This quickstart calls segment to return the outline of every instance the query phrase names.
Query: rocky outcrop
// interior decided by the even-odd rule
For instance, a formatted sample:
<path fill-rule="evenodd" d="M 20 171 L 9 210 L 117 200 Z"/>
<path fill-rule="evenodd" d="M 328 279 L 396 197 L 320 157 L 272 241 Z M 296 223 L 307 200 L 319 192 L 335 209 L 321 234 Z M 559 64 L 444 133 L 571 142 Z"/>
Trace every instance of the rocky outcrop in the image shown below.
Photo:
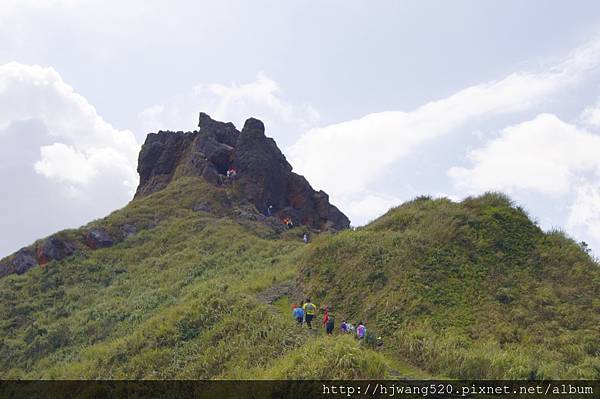
<path fill-rule="evenodd" d="M 241 223 L 258 222 L 269 226 L 277 233 L 286 230 L 281 221 L 290 218 L 295 226 L 300 225 L 319 230 L 339 230 L 349 227 L 349 219 L 329 202 L 329 196 L 322 191 L 315 192 L 305 178 L 293 172 L 291 166 L 272 138 L 266 137 L 264 124 L 259 120 L 252 118 L 247 120 L 241 132 L 232 124 L 213 120 L 206 114 L 200 112 L 198 132 L 170 132 L 162 131 L 148 135 L 139 155 L 138 170 L 141 180 L 134 197 L 139 198 L 163 189 L 172 181 L 182 176 L 200 176 L 213 185 L 222 186 L 226 193 L 220 201 L 219 207 L 232 208 L 230 215 Z M 116 232 L 111 230 L 113 236 L 99 226 L 87 229 L 77 237 L 58 233 L 23 249 L 0 261 L 0 277 L 12 274 L 21 274 L 35 266 L 62 260 L 80 250 L 107 248 L 136 234 L 138 229 L 135 224 L 125 223 Z M 208 202 L 200 200 L 191 209 L 196 212 L 215 213 L 215 207 Z M 160 220 L 156 217 L 146 228 L 153 228 Z M 236 177 L 227 177 L 228 170 L 236 170 Z"/>
<path fill-rule="evenodd" d="M 12 256 L 12 259 L 9 259 L 7 263 L 3 264 L 0 264 L 0 278 L 10 274 L 22 274 L 38 264 L 38 262 L 35 253 L 29 248 L 22 248 Z"/>
<path fill-rule="evenodd" d="M 260 213 L 278 218 L 291 218 L 295 225 L 301 224 L 317 230 L 339 230 L 349 227 L 349 219 L 334 206 L 330 204 L 328 195 L 322 191 L 316 192 L 305 178 L 293 172 L 291 166 L 272 138 L 266 137 L 264 124 L 260 120 L 253 118 L 247 120 L 241 132 L 237 130 L 233 124 L 214 121 L 206 113 L 200 113 L 199 122 L 200 131 L 188 132 L 162 132 L 148 134 L 139 156 L 138 171 L 140 175 L 140 184 L 136 193 L 136 198 L 161 190 L 172 181 L 181 176 L 200 176 L 212 184 L 217 185 L 232 183 L 236 185 L 244 200 L 254 205 Z M 227 171 L 233 168 L 237 173 L 234 181 L 226 177 Z"/>
<path fill-rule="evenodd" d="M 221 184 L 220 177 L 224 175 L 232 163 L 234 148 L 240 134 L 233 124 L 214 121 L 208 115 L 201 113 L 199 120 L 200 131 L 188 132 L 167 132 L 149 133 L 140 152 L 138 160 L 138 171 L 140 178 L 140 183 L 136 192 L 136 197 L 144 196 L 162 189 L 171 181 L 181 176 L 201 176 L 212 184 Z"/>
<path fill-rule="evenodd" d="M 87 233 L 86 238 L 86 243 L 88 247 L 92 249 L 105 248 L 112 246 L 114 243 L 114 241 L 111 237 L 105 230 L 99 229 L 92 229 Z"/>
<path fill-rule="evenodd" d="M 44 265 L 53 260 L 59 260 L 63 259 L 68 256 L 72 255 L 75 250 L 73 244 L 66 240 L 55 236 L 46 239 L 37 249 L 37 258 L 40 265 Z"/>

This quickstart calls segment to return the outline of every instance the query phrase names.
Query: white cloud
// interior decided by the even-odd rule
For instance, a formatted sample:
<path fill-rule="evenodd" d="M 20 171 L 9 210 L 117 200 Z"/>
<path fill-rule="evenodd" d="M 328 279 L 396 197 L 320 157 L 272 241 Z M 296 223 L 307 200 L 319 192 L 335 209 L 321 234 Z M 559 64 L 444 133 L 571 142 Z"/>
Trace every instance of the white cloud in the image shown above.
<path fill-rule="evenodd" d="M 473 163 L 473 167 L 452 167 L 447 174 L 454 180 L 456 188 L 462 192 L 477 193 L 488 190 L 499 190 L 509 192 L 520 190 L 533 190 L 541 193 L 555 195 L 564 195 L 570 192 L 579 174 L 589 172 L 600 176 L 600 137 L 564 122 L 552 114 L 541 114 L 532 120 L 504 129 L 498 138 L 489 142 L 485 147 L 469 152 L 468 157 Z"/>
<path fill-rule="evenodd" d="M 359 192 L 365 189 L 392 164 L 407 155 L 418 146 L 433 138 L 448 134 L 467 123 L 501 114 L 525 110 L 543 102 L 551 93 L 578 81 L 583 73 L 598 66 L 600 62 L 600 40 L 590 43 L 572 52 L 563 62 L 539 73 L 514 73 L 499 81 L 481 84 L 467 88 L 447 98 L 428 103 L 411 112 L 394 111 L 369 114 L 359 119 L 310 130 L 303 135 L 290 149 L 292 163 L 316 185 L 331 191 L 334 196 Z M 324 170 L 332 170 L 342 167 L 344 174 L 321 173 Z"/>
<path fill-rule="evenodd" d="M 20 234 L 5 239 L 0 247 L 0 256 L 55 230 L 80 225 L 122 206 L 130 200 L 138 181 L 136 168 L 139 145 L 131 131 L 116 129 L 99 116 L 93 106 L 64 81 L 54 68 L 25 65 L 13 62 L 0 66 L 0 143 L 3 161 L 0 165 L 0 172 L 6 188 L 0 201 L 0 218 L 6 226 L 13 224 L 19 226 Z M 47 221 L 40 224 L 40 219 L 30 216 L 43 212 Z"/>
<path fill-rule="evenodd" d="M 581 114 L 579 118 L 579 122 L 584 125 L 592 129 L 600 128 L 600 100 L 595 105 L 587 107 Z"/>
<path fill-rule="evenodd" d="M 98 115 L 94 107 L 88 103 L 86 99 L 74 91 L 72 87 L 65 83 L 55 69 L 36 66 L 29 66 L 13 62 L 0 66 L 0 129 L 5 129 L 13 123 L 30 119 L 38 119 L 45 125 L 55 144 L 41 148 L 41 159 L 35 166 L 36 171 L 58 182 L 68 182 L 72 184 L 92 185 L 92 180 L 99 172 L 97 165 L 102 164 L 117 173 L 121 181 L 126 181 L 131 186 L 135 185 L 136 177 L 135 167 L 139 146 L 132 132 L 127 130 L 120 131 L 114 128 Z M 101 161 L 103 156 L 111 162 Z M 103 169 L 103 173 L 111 172 Z"/>
<path fill-rule="evenodd" d="M 574 201 L 570 208 L 570 212 L 567 223 L 567 228 L 579 237 L 590 237 L 589 242 L 600 243 L 600 184 L 584 184 L 576 189 L 576 196 Z M 595 252 L 598 253 L 598 247 L 594 245 Z"/>
<path fill-rule="evenodd" d="M 340 198 L 336 205 L 340 207 L 344 213 L 348 215 L 355 226 L 365 224 L 375 219 L 385 213 L 391 208 L 400 204 L 401 200 L 396 197 L 378 194 L 370 194 L 354 198 Z"/>
<path fill-rule="evenodd" d="M 243 125 L 244 121 L 251 116 L 261 119 L 265 124 L 269 134 L 275 133 L 279 135 L 288 133 L 288 130 L 303 130 L 315 124 L 319 117 L 317 111 L 309 105 L 293 105 L 282 99 L 280 86 L 263 72 L 257 75 L 255 81 L 243 84 L 232 83 L 228 85 L 218 84 L 203 84 L 195 86 L 190 93 L 178 96 L 164 103 L 151 106 L 143 110 L 138 116 L 145 131 L 155 131 L 159 129 L 168 130 L 188 130 L 194 127 L 191 123 L 197 120 L 199 111 L 204 111 L 216 120 L 231 121 L 240 129 Z"/>

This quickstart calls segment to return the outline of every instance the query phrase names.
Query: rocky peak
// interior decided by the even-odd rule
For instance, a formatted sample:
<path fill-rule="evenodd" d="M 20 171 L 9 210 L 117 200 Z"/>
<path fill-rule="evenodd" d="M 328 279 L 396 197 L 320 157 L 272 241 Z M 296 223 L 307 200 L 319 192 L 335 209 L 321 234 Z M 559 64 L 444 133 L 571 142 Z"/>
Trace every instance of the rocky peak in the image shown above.
<path fill-rule="evenodd" d="M 221 186 L 230 183 L 237 186 L 242 194 L 244 200 L 253 204 L 260 213 L 282 218 L 291 218 L 294 224 L 302 224 L 314 229 L 325 230 L 337 230 L 349 227 L 349 219 L 329 202 L 328 196 L 323 191 L 315 192 L 305 178 L 292 172 L 292 168 L 272 138 L 266 136 L 263 121 L 249 117 L 240 133 L 233 124 L 216 121 L 205 113 L 200 113 L 198 126 L 201 130 L 192 132 L 167 132 L 149 133 L 139 155 L 138 171 L 140 175 L 140 184 L 136 193 L 136 197 L 144 196 L 163 189 L 172 181 L 181 176 L 200 176 L 214 185 Z M 235 179 L 229 179 L 225 176 L 231 167 L 237 171 Z"/>

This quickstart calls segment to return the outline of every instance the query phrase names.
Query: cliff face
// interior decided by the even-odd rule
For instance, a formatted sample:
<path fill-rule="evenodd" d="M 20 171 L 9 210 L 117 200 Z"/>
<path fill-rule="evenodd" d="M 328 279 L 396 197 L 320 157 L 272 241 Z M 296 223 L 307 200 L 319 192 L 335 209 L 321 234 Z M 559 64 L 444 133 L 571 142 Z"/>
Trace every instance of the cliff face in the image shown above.
<path fill-rule="evenodd" d="M 291 218 L 294 224 L 302 224 L 318 230 L 339 230 L 349 227 L 349 219 L 329 202 L 328 196 L 324 191 L 315 192 L 303 176 L 293 173 L 291 167 L 273 139 L 265 136 L 265 127 L 261 121 L 253 118 L 247 120 L 240 133 L 233 124 L 215 121 L 205 114 L 200 112 L 199 123 L 200 131 L 188 132 L 166 132 L 152 133 L 148 135 L 139 156 L 138 169 L 140 176 L 140 184 L 136 193 L 136 197 L 144 196 L 162 189 L 172 181 L 181 176 L 200 176 L 216 186 L 227 184 L 235 185 L 242 198 L 255 206 L 259 212 L 267 215 L 271 206 L 271 216 L 282 218 Z M 237 171 L 235 179 L 229 179 L 225 176 L 231 167 Z"/>

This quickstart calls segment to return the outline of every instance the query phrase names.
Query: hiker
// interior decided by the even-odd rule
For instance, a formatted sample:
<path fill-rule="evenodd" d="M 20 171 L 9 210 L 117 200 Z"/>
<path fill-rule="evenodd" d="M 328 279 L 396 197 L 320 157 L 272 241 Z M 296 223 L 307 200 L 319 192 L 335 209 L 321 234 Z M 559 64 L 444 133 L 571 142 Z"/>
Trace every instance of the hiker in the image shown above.
<path fill-rule="evenodd" d="M 293 228 L 293 223 L 291 218 L 289 217 L 284 217 L 282 220 L 283 224 L 289 229 Z"/>
<path fill-rule="evenodd" d="M 270 204 L 267 208 L 267 212 L 269 217 L 273 216 L 272 215 L 273 206 L 271 205 Z"/>
<path fill-rule="evenodd" d="M 329 319 L 329 307 L 327 306 L 325 306 L 324 311 L 323 321 L 322 322 L 324 326 L 326 325 Z"/>
<path fill-rule="evenodd" d="M 347 333 L 348 331 L 348 326 L 345 319 L 344 319 L 340 325 L 340 331 L 343 333 Z"/>
<path fill-rule="evenodd" d="M 294 307 L 293 312 L 293 316 L 296 320 L 298 324 L 298 325 L 302 326 L 304 317 L 304 310 L 300 307 Z"/>
<path fill-rule="evenodd" d="M 303 240 L 306 245 L 308 242 L 308 234 L 305 233 L 303 236 Z"/>
<path fill-rule="evenodd" d="M 328 335 L 332 335 L 334 327 L 335 322 L 335 318 L 334 314 L 330 312 L 331 308 L 327 309 L 327 319 L 324 318 L 324 322 L 326 329 L 327 336 Z"/>
<path fill-rule="evenodd" d="M 235 167 L 231 166 L 227 171 L 227 177 L 233 179 L 237 175 L 237 171 Z"/>
<path fill-rule="evenodd" d="M 357 337 L 360 340 L 364 339 L 366 335 L 366 328 L 363 323 L 362 321 L 360 322 L 359 322 L 356 329 Z"/>
<path fill-rule="evenodd" d="M 354 333 L 355 329 L 355 328 L 351 323 L 347 322 L 346 323 L 346 327 L 347 333 Z"/>
<path fill-rule="evenodd" d="M 316 312 L 316 305 L 313 304 L 310 300 L 310 298 L 307 298 L 305 304 L 304 303 L 303 308 L 305 315 L 305 321 L 309 329 L 312 329 L 312 324 L 311 324 Z"/>

